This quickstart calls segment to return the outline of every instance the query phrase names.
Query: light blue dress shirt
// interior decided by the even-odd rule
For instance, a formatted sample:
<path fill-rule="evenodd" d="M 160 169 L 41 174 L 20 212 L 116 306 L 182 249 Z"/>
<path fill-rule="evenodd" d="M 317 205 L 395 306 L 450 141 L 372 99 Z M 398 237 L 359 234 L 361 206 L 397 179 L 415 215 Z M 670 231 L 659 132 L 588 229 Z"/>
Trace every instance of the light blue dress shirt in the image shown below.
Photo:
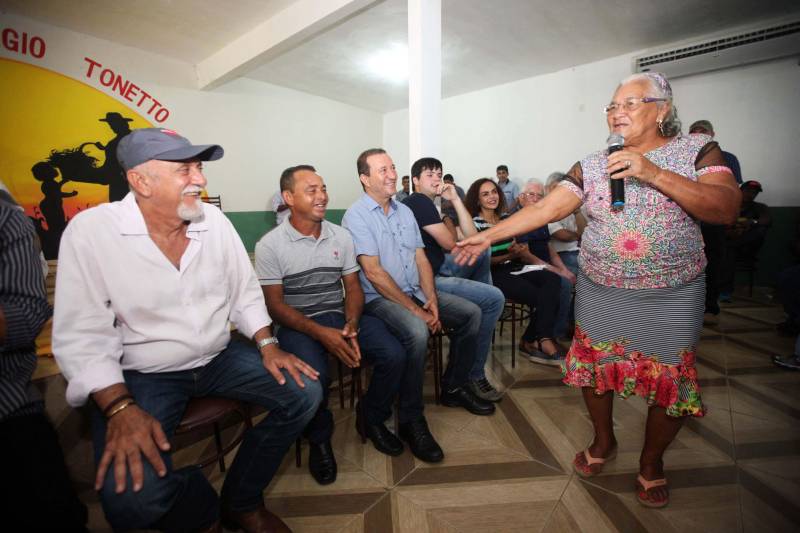
<path fill-rule="evenodd" d="M 382 207 L 372 198 L 365 193 L 346 211 L 341 223 L 351 234 L 354 242 L 356 255 L 378 256 L 383 269 L 390 275 L 401 290 L 409 296 L 413 296 L 423 302 L 427 301 L 420 287 L 419 274 L 415 261 L 416 249 L 424 247 L 421 235 L 412 211 L 404 204 L 389 200 L 389 213 L 385 214 Z M 366 302 L 381 296 L 369 281 L 363 270 L 359 274 Z"/>

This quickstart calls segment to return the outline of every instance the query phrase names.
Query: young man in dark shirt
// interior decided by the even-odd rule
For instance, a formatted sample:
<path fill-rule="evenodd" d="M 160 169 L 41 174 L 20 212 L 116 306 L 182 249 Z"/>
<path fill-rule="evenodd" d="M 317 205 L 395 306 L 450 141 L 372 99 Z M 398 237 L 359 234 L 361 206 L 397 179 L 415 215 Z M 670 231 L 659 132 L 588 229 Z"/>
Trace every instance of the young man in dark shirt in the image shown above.
<path fill-rule="evenodd" d="M 442 180 L 442 163 L 435 158 L 423 158 L 414 163 L 410 172 L 416 191 L 403 202 L 412 210 L 422 235 L 426 255 L 433 270 L 436 290 L 458 296 L 473 302 L 481 309 L 481 317 L 476 358 L 470 373 L 469 387 L 477 397 L 491 401 L 498 401 L 503 397 L 487 379 L 484 370 L 490 348 L 492 332 L 504 306 L 505 298 L 500 290 L 487 283 L 459 276 L 451 257 L 448 261 L 449 252 L 455 245 L 456 239 L 443 222 L 434 202 L 436 195 L 451 203 L 457 214 L 460 231 L 466 236 L 473 235 L 476 231 L 473 221 L 452 184 L 445 184 Z M 442 268 L 446 263 L 448 268 Z"/>

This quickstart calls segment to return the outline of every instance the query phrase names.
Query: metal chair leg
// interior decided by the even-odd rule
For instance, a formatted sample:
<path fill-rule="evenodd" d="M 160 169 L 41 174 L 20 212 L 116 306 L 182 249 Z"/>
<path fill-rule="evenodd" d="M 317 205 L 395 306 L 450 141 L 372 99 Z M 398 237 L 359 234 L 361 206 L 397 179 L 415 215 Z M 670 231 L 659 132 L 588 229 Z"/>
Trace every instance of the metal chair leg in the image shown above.
<path fill-rule="evenodd" d="M 338 379 L 339 391 L 340 408 L 344 409 L 345 405 L 344 396 L 344 387 L 343 368 L 341 360 L 337 358 Z"/>
<path fill-rule="evenodd" d="M 356 407 L 356 416 L 357 432 L 359 436 L 363 445 L 367 442 L 366 433 L 366 423 L 362 405 L 359 403 Z"/>
<path fill-rule="evenodd" d="M 363 396 L 363 386 L 361 374 L 361 368 L 360 367 L 352 369 L 351 374 L 351 380 L 355 382 L 355 394 L 359 403 Z M 353 409 L 355 405 L 351 394 L 350 408 Z"/>
<path fill-rule="evenodd" d="M 440 360 L 437 354 L 437 346 L 435 337 L 429 340 L 429 352 L 432 351 L 433 364 L 434 374 L 434 389 L 435 403 L 438 404 L 440 403 L 440 390 L 441 370 L 439 366 Z"/>
<path fill-rule="evenodd" d="M 444 368 L 443 355 L 443 339 L 444 335 L 440 333 L 437 338 L 436 356 L 438 360 L 439 373 L 438 378 L 440 384 L 445 370 Z"/>
<path fill-rule="evenodd" d="M 516 304 L 512 302 L 511 307 L 511 313 L 512 317 L 511 324 L 511 337 L 512 365 L 512 369 L 515 368 L 516 346 L 516 323 L 517 319 L 516 314 Z"/>
<path fill-rule="evenodd" d="M 221 472 L 225 472 L 226 468 L 225 466 L 223 449 L 220 429 L 219 424 L 215 422 L 213 425 L 214 431 L 215 442 L 218 456 L 218 460 Z"/>

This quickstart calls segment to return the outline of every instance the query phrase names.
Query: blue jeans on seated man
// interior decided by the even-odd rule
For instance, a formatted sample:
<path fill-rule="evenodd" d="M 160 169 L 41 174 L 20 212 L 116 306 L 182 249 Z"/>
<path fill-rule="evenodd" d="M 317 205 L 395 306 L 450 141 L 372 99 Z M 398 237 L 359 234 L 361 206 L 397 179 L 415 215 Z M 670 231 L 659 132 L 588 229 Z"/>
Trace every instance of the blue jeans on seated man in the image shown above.
<path fill-rule="evenodd" d="M 365 314 L 381 318 L 388 328 L 404 347 L 408 356 L 405 374 L 401 382 L 398 418 L 400 424 L 417 420 L 423 417 L 422 389 L 429 332 L 426 323 L 399 304 L 378 296 L 365 305 Z M 452 331 L 450 338 L 450 349 L 447 366 L 442 378 L 442 387 L 446 390 L 452 390 L 467 383 L 476 358 L 477 339 L 481 317 L 480 309 L 476 304 L 457 296 L 443 292 L 438 294 L 438 307 L 440 320 L 444 327 Z M 415 299 L 416 303 L 422 307 L 422 303 Z"/>
<path fill-rule="evenodd" d="M 318 408 L 322 395 L 321 383 L 302 377 L 306 387 L 301 389 L 285 371 L 286 383 L 280 386 L 263 366 L 260 353 L 254 345 L 238 341 L 233 341 L 206 366 L 183 371 L 152 373 L 124 371 L 124 380 L 139 407 L 159 421 L 167 437 L 171 439 L 190 398 L 206 396 L 227 397 L 262 406 L 270 412 L 263 420 L 247 432 L 226 475 L 220 498 L 223 504 L 233 512 L 248 512 L 263 504 L 263 492 L 272 479 L 289 447 L 301 433 Z M 133 492 L 131 475 L 128 471 L 125 492 L 116 495 L 113 465 L 108 471 L 100 494 L 106 518 L 114 529 L 158 529 L 166 531 L 187 531 L 209 526 L 219 517 L 219 501 L 215 491 L 200 469 L 194 466 L 174 470 L 169 452 L 160 452 L 168 471 L 164 478 L 159 477 L 147 459 L 143 455 L 144 481 L 140 492 Z M 107 421 L 95 406 L 92 428 L 96 464 L 101 459 L 105 445 Z"/>
<path fill-rule="evenodd" d="M 487 249 L 476 261 L 472 266 L 467 264 L 461 265 L 456 264 L 455 260 L 452 254 L 447 253 L 438 273 L 439 276 L 456 277 L 484 283 L 492 286 L 491 267 L 491 252 Z"/>
<path fill-rule="evenodd" d="M 369 387 L 361 402 L 360 407 L 368 425 L 381 424 L 391 416 L 393 400 L 399 389 L 407 364 L 406 351 L 397 339 L 388 330 L 382 320 L 363 314 L 359 323 L 358 342 L 364 362 L 374 365 Z M 333 433 L 334 425 L 333 415 L 328 407 L 329 386 L 330 382 L 328 359 L 328 352 L 322 344 L 304 333 L 282 326 L 277 335 L 282 349 L 295 355 L 320 372 L 319 380 L 323 390 L 323 399 L 316 413 L 305 429 L 304 435 L 311 443 L 321 444 L 330 440 Z M 320 325 L 341 330 L 346 323 L 343 313 L 331 312 L 309 317 Z"/>
<path fill-rule="evenodd" d="M 480 323 L 477 335 L 476 356 L 468 377 L 470 381 L 476 381 L 485 378 L 485 367 L 491 346 L 492 334 L 505 305 L 505 297 L 500 289 L 489 284 L 458 277 L 449 277 L 438 274 L 435 278 L 435 285 L 438 294 L 446 293 L 459 297 L 475 304 L 480 308 Z"/>
<path fill-rule="evenodd" d="M 556 338 L 564 338 L 567 334 L 567 329 L 574 309 L 571 305 L 574 287 L 566 278 L 560 276 L 560 283 L 559 306 L 554 329 L 554 334 Z M 579 251 L 567 251 L 563 252 L 559 252 L 559 256 L 568 270 L 577 276 L 578 270 L 578 259 Z"/>

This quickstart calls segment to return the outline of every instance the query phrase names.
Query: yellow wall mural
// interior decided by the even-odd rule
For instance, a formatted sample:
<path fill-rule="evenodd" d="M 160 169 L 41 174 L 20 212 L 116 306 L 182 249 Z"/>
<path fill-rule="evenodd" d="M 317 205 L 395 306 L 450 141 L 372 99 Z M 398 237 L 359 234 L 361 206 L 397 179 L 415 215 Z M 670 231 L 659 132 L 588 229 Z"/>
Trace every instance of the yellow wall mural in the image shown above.
<path fill-rule="evenodd" d="M 116 159 L 115 149 L 120 139 L 132 129 L 153 126 L 150 122 L 117 100 L 82 82 L 44 68 L 0 57 L 0 119 L 4 127 L 0 130 L 0 178 L 37 227 L 47 259 L 56 258 L 60 236 L 68 220 L 78 212 L 103 202 L 119 200 L 128 192 L 127 181 Z"/>

